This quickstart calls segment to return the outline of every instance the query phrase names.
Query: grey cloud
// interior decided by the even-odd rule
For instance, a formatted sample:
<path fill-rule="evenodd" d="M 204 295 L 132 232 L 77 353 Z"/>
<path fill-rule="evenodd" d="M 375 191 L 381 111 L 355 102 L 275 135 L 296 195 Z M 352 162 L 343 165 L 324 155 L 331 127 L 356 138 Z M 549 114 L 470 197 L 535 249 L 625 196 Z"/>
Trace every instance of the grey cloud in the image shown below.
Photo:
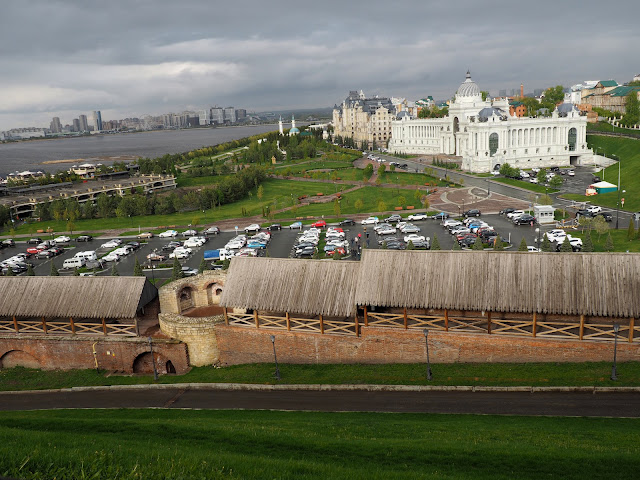
<path fill-rule="evenodd" d="M 350 89 L 362 89 L 368 94 L 403 96 L 412 99 L 430 95 L 440 99 L 451 98 L 468 67 L 481 88 L 495 92 L 501 88 L 516 88 L 523 81 L 527 91 L 557 84 L 570 85 L 586 79 L 612 78 L 627 81 L 640 67 L 629 62 L 636 59 L 640 33 L 634 23 L 640 12 L 640 6 L 633 0 L 618 1 L 617 10 L 625 15 L 599 15 L 597 26 L 592 23 L 598 11 L 609 8 L 594 0 L 555 2 L 547 0 L 526 4 L 495 0 L 368 2 L 327 1 L 311 3 L 253 0 L 230 2 L 155 0 L 96 2 L 33 0 L 4 4 L 0 21 L 0 88 L 0 129 L 26 125 L 47 125 L 52 112 L 71 117 L 97 108 L 110 113 L 105 119 L 135 114 L 180 111 L 188 106 L 231 105 L 253 109 L 264 109 L 329 106 L 340 102 Z"/>

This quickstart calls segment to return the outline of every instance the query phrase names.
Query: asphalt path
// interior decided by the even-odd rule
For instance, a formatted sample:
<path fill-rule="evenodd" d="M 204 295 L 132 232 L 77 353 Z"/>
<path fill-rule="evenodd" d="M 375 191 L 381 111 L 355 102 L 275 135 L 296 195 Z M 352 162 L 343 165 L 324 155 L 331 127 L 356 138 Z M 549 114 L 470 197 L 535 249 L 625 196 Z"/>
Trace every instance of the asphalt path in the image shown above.
<path fill-rule="evenodd" d="M 421 413 L 510 415 L 540 416 L 640 417 L 640 395 L 635 393 L 537 392 L 457 392 L 437 391 L 407 392 L 330 390 L 326 391 L 273 390 L 261 391 L 172 388 L 154 389 L 135 388 L 131 389 L 9 393 L 0 394 L 0 410 L 11 411 L 59 409 L 116 408 L 212 409 L 219 410 L 235 409 L 299 411 Z"/>

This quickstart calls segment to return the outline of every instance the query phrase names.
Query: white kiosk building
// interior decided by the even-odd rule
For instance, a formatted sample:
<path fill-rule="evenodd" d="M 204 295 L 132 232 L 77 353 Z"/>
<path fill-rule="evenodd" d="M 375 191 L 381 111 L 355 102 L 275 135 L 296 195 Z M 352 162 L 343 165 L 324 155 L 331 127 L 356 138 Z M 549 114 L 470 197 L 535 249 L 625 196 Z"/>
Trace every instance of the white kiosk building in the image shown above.
<path fill-rule="evenodd" d="M 508 100 L 483 100 L 480 89 L 467 71 L 466 80 L 460 85 L 450 106 L 448 115 L 443 118 L 427 119 L 412 119 L 405 117 L 392 123 L 392 133 L 388 149 L 393 152 L 407 154 L 447 154 L 461 157 L 463 170 L 474 172 L 488 172 L 505 163 L 518 168 L 562 166 L 592 164 L 594 160 L 593 152 L 587 147 L 586 138 L 587 119 L 573 104 L 560 104 L 549 117 L 516 117 L 509 114 Z"/>

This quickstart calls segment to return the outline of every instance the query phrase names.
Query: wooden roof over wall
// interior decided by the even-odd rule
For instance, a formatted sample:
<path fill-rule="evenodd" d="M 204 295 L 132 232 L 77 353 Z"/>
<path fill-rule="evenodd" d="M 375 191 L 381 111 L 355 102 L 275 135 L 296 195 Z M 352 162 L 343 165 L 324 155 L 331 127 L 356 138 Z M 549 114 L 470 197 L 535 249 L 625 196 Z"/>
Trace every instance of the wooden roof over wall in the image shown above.
<path fill-rule="evenodd" d="M 134 318 L 138 311 L 157 296 L 157 289 L 144 277 L 74 277 L 19 276 L 19 277 L 0 277 L 0 316 L 37 317 L 53 318 L 60 317 L 95 318 Z"/>
<path fill-rule="evenodd" d="M 324 260 L 302 260 L 292 259 L 237 257 L 232 259 L 228 275 L 220 302 L 221 306 L 245 308 L 264 311 L 285 312 L 313 315 L 342 316 L 351 316 L 355 314 L 355 303 L 354 298 L 357 275 L 360 266 L 359 262 Z"/>
<path fill-rule="evenodd" d="M 640 318 L 640 255 L 623 253 L 551 253 L 452 251 L 408 251 L 366 250 L 363 255 L 354 299 L 358 305 L 368 305 L 463 310 L 515 312 Z"/>

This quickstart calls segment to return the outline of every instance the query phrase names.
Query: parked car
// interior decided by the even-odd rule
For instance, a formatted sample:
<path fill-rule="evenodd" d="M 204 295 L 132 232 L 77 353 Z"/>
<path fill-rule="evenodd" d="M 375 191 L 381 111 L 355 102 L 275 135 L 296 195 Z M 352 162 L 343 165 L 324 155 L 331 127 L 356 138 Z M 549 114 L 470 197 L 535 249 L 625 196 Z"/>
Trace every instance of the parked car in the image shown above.
<path fill-rule="evenodd" d="M 71 240 L 69 236 L 62 235 L 55 238 L 54 241 L 57 244 L 61 244 L 70 242 L 70 240 Z"/>
<path fill-rule="evenodd" d="M 397 214 L 393 214 L 383 220 L 386 222 L 390 222 L 388 223 L 397 222 L 403 221 L 401 215 Z"/>
<path fill-rule="evenodd" d="M 124 246 L 132 248 L 134 250 L 140 249 L 141 245 L 139 242 L 132 241 L 130 242 L 129 242 Z"/>
<path fill-rule="evenodd" d="M 39 259 L 46 259 L 50 258 L 54 256 L 54 252 L 53 252 L 50 250 L 43 250 L 35 254 L 35 256 Z"/>
<path fill-rule="evenodd" d="M 515 211 L 515 209 L 513 208 L 506 208 L 504 209 L 499 211 L 499 214 L 502 215 L 506 215 Z"/>
<path fill-rule="evenodd" d="M 196 235 L 197 235 L 198 232 L 194 229 L 189 229 L 183 232 L 182 231 L 182 236 L 185 237 L 192 237 Z"/>
<path fill-rule="evenodd" d="M 14 240 L 12 239 L 6 239 L 1 242 L 2 246 L 2 248 L 11 247 L 15 247 L 16 245 Z"/>
<path fill-rule="evenodd" d="M 594 214 L 587 209 L 579 209 L 576 213 L 576 218 L 577 218 L 583 217 L 590 218 L 594 217 Z"/>
<path fill-rule="evenodd" d="M 593 205 L 588 207 L 587 208 L 586 210 L 593 214 L 596 214 L 601 212 L 602 211 L 602 207 L 600 206 Z"/>
<path fill-rule="evenodd" d="M 516 218 L 513 222 L 514 224 L 519 225 L 525 225 L 536 224 L 537 222 L 536 218 L 533 216 L 528 214 L 524 214 Z"/>
<path fill-rule="evenodd" d="M 404 237 L 404 242 L 407 243 L 410 241 L 414 243 L 418 241 L 423 242 L 427 239 L 423 236 L 415 234 L 409 234 Z"/>
<path fill-rule="evenodd" d="M 420 228 L 412 224 L 404 224 L 399 230 L 403 233 L 416 233 L 420 232 Z"/>
<path fill-rule="evenodd" d="M 428 217 L 429 216 L 425 213 L 415 213 L 417 214 L 412 214 L 407 217 L 407 219 L 411 221 L 426 220 Z"/>
<path fill-rule="evenodd" d="M 89 242 L 93 240 L 93 237 L 90 235 L 81 235 L 76 238 L 76 242 Z"/>
<path fill-rule="evenodd" d="M 370 225 L 368 224 L 374 225 L 378 223 L 379 222 L 379 218 L 375 216 L 371 216 L 367 218 L 363 220 L 362 220 L 361 224 L 364 225 Z"/>
<path fill-rule="evenodd" d="M 269 231 L 274 231 L 281 230 L 282 227 L 281 224 L 277 223 L 273 223 L 275 224 L 271 224 L 268 228 Z"/>
<path fill-rule="evenodd" d="M 42 243 L 42 239 L 37 237 L 32 237 L 34 238 L 30 238 L 27 242 L 27 244 L 36 244 Z"/>
<path fill-rule="evenodd" d="M 188 266 L 183 266 L 182 269 L 182 273 L 184 277 L 188 277 L 197 275 L 199 272 L 198 273 L 198 269 L 193 268 L 189 268 Z"/>
<path fill-rule="evenodd" d="M 255 223 L 250 225 L 249 225 L 243 229 L 247 233 L 253 232 L 254 233 L 259 232 L 261 229 L 260 225 Z"/>
<path fill-rule="evenodd" d="M 355 221 L 352 219 L 346 219 L 339 222 L 340 227 L 341 226 L 351 226 L 355 225 Z"/>
<path fill-rule="evenodd" d="M 148 254 L 146 258 L 150 261 L 163 261 L 167 259 L 167 257 L 163 255 L 162 255 L 155 252 Z"/>
<path fill-rule="evenodd" d="M 164 232 L 163 232 L 158 235 L 159 238 L 175 238 L 177 235 L 178 237 L 178 232 L 175 230 L 168 230 Z"/>
<path fill-rule="evenodd" d="M 390 225 L 387 225 L 377 230 L 377 234 L 382 235 L 384 235 L 395 234 L 397 230 L 396 228 Z"/>
<path fill-rule="evenodd" d="M 470 217 L 477 217 L 481 216 L 481 214 L 480 210 L 476 209 L 470 209 L 464 212 L 463 213 L 463 217 L 467 218 Z"/>
<path fill-rule="evenodd" d="M 211 226 L 204 230 L 203 234 L 206 236 L 211 235 L 217 235 L 221 232 L 220 231 L 219 227 L 215 226 Z"/>
<path fill-rule="evenodd" d="M 445 212 L 440 212 L 430 217 L 431 218 L 435 220 L 443 220 L 449 218 L 449 214 Z"/>
<path fill-rule="evenodd" d="M 612 220 L 612 215 L 606 212 L 600 212 L 595 215 L 596 216 L 602 216 L 605 220 L 607 222 L 611 222 Z"/>
<path fill-rule="evenodd" d="M 567 175 L 570 176 L 575 176 L 575 171 L 573 170 L 568 170 Z"/>
<path fill-rule="evenodd" d="M 138 240 L 139 239 L 148 239 L 153 238 L 154 234 L 150 232 L 144 232 L 137 235 Z"/>

